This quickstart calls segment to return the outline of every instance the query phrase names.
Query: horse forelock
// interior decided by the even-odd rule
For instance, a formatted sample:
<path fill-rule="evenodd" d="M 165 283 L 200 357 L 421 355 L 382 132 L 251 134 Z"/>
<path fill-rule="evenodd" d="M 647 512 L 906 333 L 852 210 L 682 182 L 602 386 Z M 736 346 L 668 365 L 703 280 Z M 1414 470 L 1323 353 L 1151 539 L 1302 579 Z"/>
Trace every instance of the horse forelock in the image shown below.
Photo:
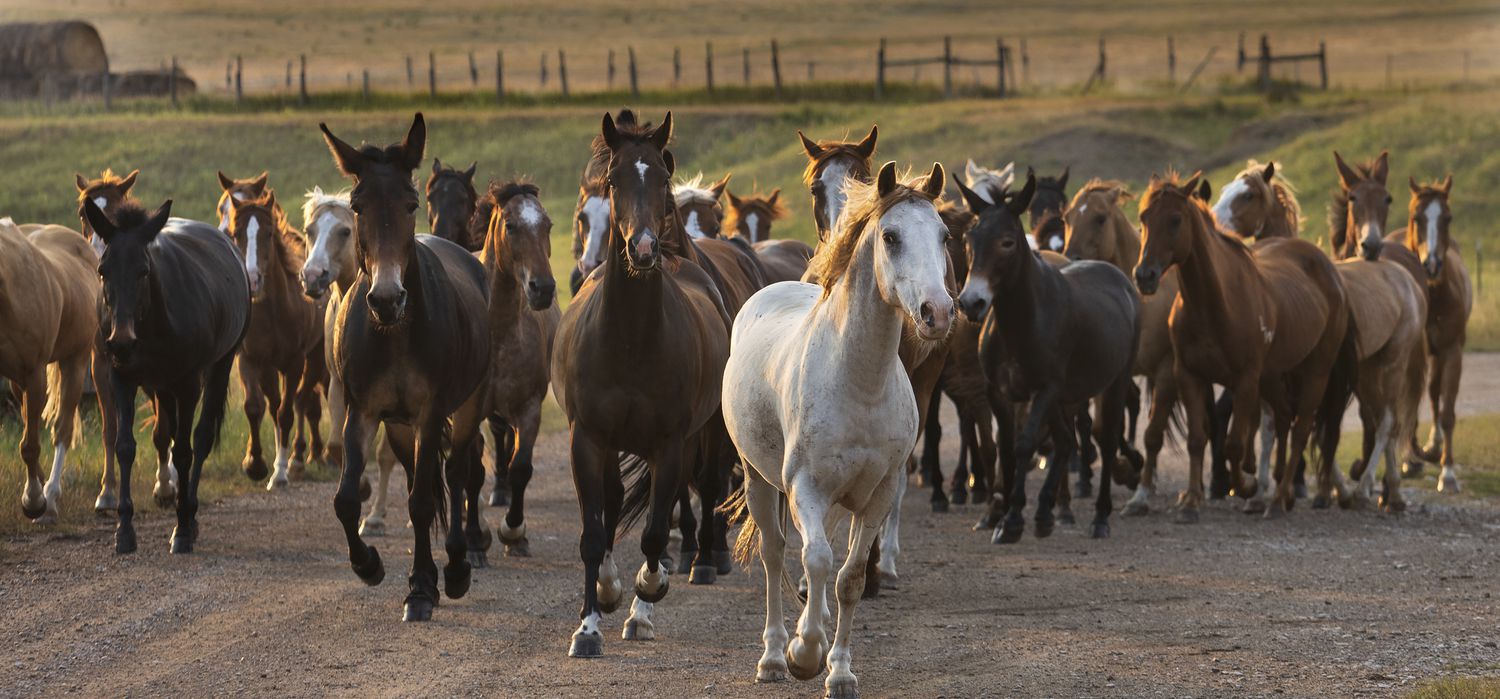
<path fill-rule="evenodd" d="M 324 209 L 333 208 L 347 212 L 352 219 L 352 210 L 349 203 L 350 190 L 346 189 L 331 194 L 323 192 L 318 186 L 304 194 L 304 200 L 302 206 L 302 213 L 304 228 L 310 227 Z"/>

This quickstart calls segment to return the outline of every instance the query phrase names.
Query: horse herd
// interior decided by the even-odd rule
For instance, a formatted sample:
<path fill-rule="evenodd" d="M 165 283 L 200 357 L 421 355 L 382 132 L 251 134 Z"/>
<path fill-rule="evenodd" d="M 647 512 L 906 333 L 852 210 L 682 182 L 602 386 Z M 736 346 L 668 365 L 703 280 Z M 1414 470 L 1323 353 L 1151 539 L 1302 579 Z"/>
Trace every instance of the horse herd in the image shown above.
<path fill-rule="evenodd" d="M 197 538 L 197 484 L 225 417 L 229 376 L 237 364 L 250 429 L 243 471 L 279 489 L 317 458 L 343 467 L 334 502 L 356 576 L 373 586 L 385 577 L 381 556 L 364 538 L 383 534 L 387 483 L 396 462 L 406 470 L 414 546 L 403 618 L 426 621 L 442 596 L 463 597 L 492 540 L 480 513 L 485 422 L 497 453 L 489 505 L 509 507 L 497 533 L 507 555 L 529 556 L 524 506 L 543 401 L 550 389 L 569 421 L 571 463 L 582 525 L 583 605 L 569 655 L 602 655 L 602 621 L 625 597 L 613 550 L 618 534 L 643 517 L 642 563 L 622 637 L 649 640 L 673 570 L 702 585 L 758 554 L 766 573 L 766 623 L 757 681 L 826 676 L 829 696 L 857 696 L 849 644 L 856 601 L 898 581 L 899 503 L 917 463 L 937 511 L 970 498 L 987 506 L 977 528 L 1008 544 L 1023 536 L 1027 473 L 1039 464 L 1046 473 L 1032 516 L 1036 537 L 1071 519 L 1070 498 L 1093 496 L 1091 461 L 1101 462 L 1091 535 L 1108 537 L 1113 484 L 1134 489 L 1124 514 L 1148 512 L 1166 431 L 1185 422 L 1190 472 L 1175 518 L 1196 522 L 1204 498 L 1244 497 L 1246 512 L 1287 513 L 1304 493 L 1304 452 L 1314 463 L 1313 507 L 1372 503 L 1376 461 L 1385 459 L 1383 508 L 1401 511 L 1400 477 L 1436 461 L 1443 491 L 1459 487 L 1453 459 L 1454 407 L 1472 291 L 1449 228 L 1451 180 L 1411 187 L 1407 225 L 1388 232 L 1387 154 L 1357 166 L 1334 154 L 1341 186 L 1331 207 L 1332 256 L 1298 237 L 1302 218 L 1293 190 L 1274 163 L 1252 163 L 1213 198 L 1202 177 L 1153 176 L 1139 203 L 1139 231 L 1123 210 L 1133 196 L 1121 182 L 1093 180 L 1067 198 L 1067 171 L 1051 179 L 968 163 L 948 200 L 942 164 L 915 178 L 875 164 L 876 128 L 860 141 L 801 141 L 819 246 L 771 238 L 771 224 L 786 215 L 779 195 L 736 197 L 723 180 L 678 179 L 671 114 L 654 126 L 627 110 L 605 115 L 584 169 L 574 221 L 573 301 L 560 312 L 550 262 L 551 222 L 533 183 L 474 184 L 475 171 L 434 164 L 424 192 L 431 235 L 415 235 L 427 126 L 419 113 L 400 143 L 354 147 L 320 125 L 337 170 L 354 182 L 351 191 L 306 194 L 301 231 L 291 225 L 265 174 L 243 181 L 220 175 L 219 226 L 171 217 L 171 200 L 150 212 L 129 195 L 138 175 L 77 178 L 81 230 L 0 220 L 0 369 L 24 402 L 25 515 L 54 519 L 77 408 L 91 372 L 104 421 L 105 471 L 96 510 L 117 512 L 116 552 L 136 551 L 131 485 L 137 391 L 146 390 L 157 456 L 154 499 L 178 513 L 170 550 L 189 553 Z M 956 405 L 962 449 L 950 484 L 936 462 L 941 396 Z M 1349 399 L 1358 397 L 1365 441 L 1349 478 L 1333 461 Z M 828 535 L 849 515 L 849 551 L 827 591 L 834 563 Z M 783 565 L 789 525 L 801 534 L 801 590 Z M 1436 419 L 1428 446 L 1418 447 L 1415 431 L 1424 384 Z M 41 425 L 52 427 L 55 460 L 45 483 L 39 459 Z M 783 588 L 804 601 L 794 635 L 783 626 Z M 1142 456 L 1134 446 L 1143 389 L 1149 397 Z M 432 532 L 444 533 L 443 590 L 431 548 Z M 338 434 L 325 445 L 319 428 L 324 398 Z M 274 454 L 265 454 L 259 425 L 270 409 Z M 373 487 L 363 471 L 372 452 L 381 468 Z M 1202 471 L 1209 442 L 1212 479 L 1205 495 Z"/>

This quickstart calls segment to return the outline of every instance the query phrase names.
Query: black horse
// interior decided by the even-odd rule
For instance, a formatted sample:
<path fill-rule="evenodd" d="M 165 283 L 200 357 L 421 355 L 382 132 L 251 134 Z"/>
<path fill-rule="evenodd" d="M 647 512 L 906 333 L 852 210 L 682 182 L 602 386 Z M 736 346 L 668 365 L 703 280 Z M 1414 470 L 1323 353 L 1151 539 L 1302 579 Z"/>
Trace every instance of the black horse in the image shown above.
<path fill-rule="evenodd" d="M 1053 510 L 1062 469 L 1076 449 L 1075 416 L 1093 401 L 1100 419 L 1097 435 L 1106 478 L 1125 480 L 1115 473 L 1124 408 L 1140 332 L 1140 302 L 1130 279 L 1109 263 L 1081 261 L 1056 270 L 1027 245 L 1020 215 L 1025 212 L 1037 187 L 1035 175 L 1029 171 L 1025 187 L 1001 203 L 991 204 L 959 182 L 960 191 L 979 220 L 967 236 L 971 267 L 958 304 L 971 320 L 984 323 L 979 338 L 980 362 L 988 382 L 991 402 L 1000 421 L 1003 488 L 1007 516 L 993 538 L 1000 543 L 1015 543 L 1023 532 L 1026 470 L 1048 430 L 1054 451 L 1036 510 L 1037 537 L 1050 535 L 1054 522 Z M 1099 489 L 1092 535 L 1096 538 L 1108 537 L 1112 503 L 1108 480 Z M 1017 438 L 1010 415 L 1012 403 L 1030 402 L 1026 424 Z"/>
<path fill-rule="evenodd" d="M 477 439 L 490 363 L 487 280 L 481 263 L 461 247 L 435 236 L 416 237 L 414 215 L 418 205 L 412 174 L 422 160 L 427 128 L 419 112 L 403 142 L 382 148 L 368 144 L 356 149 L 319 124 L 339 170 L 356 182 L 351 195 L 360 272 L 336 319 L 331 370 L 340 377 L 348 406 L 343 433 L 345 462 L 333 505 L 348 542 L 351 566 L 362 581 L 374 586 L 383 580 L 384 569 L 377 551 L 360 540 L 358 529 L 366 436 L 382 420 L 394 451 L 408 469 L 409 507 L 415 541 L 404 620 L 427 621 L 438 600 L 437 573 L 429 541 L 435 518 L 441 517 L 445 490 L 448 497 L 445 592 L 451 599 L 464 596 L 472 578 L 465 534 L 458 523 L 465 520 L 465 486 L 471 470 L 480 468 Z M 467 520 L 469 538 L 479 537 L 477 515 Z"/>
<path fill-rule="evenodd" d="M 99 268 L 104 290 L 100 308 L 101 336 L 113 367 L 111 382 L 118 422 L 114 448 L 121 476 L 116 553 L 131 553 L 137 549 L 130 481 L 136 449 L 134 430 L 137 389 L 144 388 L 157 407 L 157 419 L 171 439 L 172 460 L 179 468 L 176 507 L 178 520 L 170 541 L 172 553 L 190 553 L 197 538 L 197 491 L 203 463 L 216 445 L 225 413 L 229 374 L 250 322 L 250 289 L 243 262 L 230 239 L 210 224 L 169 217 L 171 200 L 149 215 L 135 203 L 124 204 L 113 221 L 90 200 L 83 201 L 84 218 L 106 246 Z M 193 421 L 200 399 L 204 405 L 195 427 Z"/>

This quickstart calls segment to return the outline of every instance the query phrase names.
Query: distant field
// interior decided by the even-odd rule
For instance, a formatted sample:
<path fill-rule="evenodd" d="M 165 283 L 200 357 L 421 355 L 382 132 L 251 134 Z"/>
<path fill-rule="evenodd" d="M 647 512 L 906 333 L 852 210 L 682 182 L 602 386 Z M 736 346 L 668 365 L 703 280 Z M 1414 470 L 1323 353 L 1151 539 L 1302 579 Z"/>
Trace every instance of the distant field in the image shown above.
<path fill-rule="evenodd" d="M 1335 85 L 1370 87 L 1386 83 L 1386 56 L 1394 56 L 1392 82 L 1417 86 L 1463 78 L 1467 53 L 1469 78 L 1500 76 L 1500 8 L 1485 0 L 1415 4 L 1398 0 L 1272 0 L 1251 3 L 1234 0 L 1074 0 L 1046 3 L 1003 1 L 827 0 L 815 3 L 773 0 L 732 3 L 686 3 L 679 0 L 580 0 L 546 3 L 496 3 L 482 0 L 418 3 L 407 0 L 261 0 L 247 5 L 208 0 L 10 0 L 0 7 L 0 21 L 83 18 L 99 26 L 115 66 L 129 69 L 162 66 L 175 54 L 203 89 L 223 91 L 226 64 L 238 54 L 244 57 L 246 88 L 252 91 L 285 90 L 286 62 L 307 53 L 310 83 L 317 89 L 357 84 L 366 68 L 379 89 L 407 88 L 406 56 L 415 59 L 415 88 L 425 89 L 428 52 L 436 53 L 440 83 L 447 89 L 470 85 L 467 53 L 476 52 L 481 87 L 494 85 L 495 50 L 505 50 L 507 85 L 525 91 L 539 88 L 541 56 L 547 55 L 551 90 L 557 89 L 557 50 L 565 50 L 573 89 L 594 89 L 607 84 L 606 52 L 617 52 L 617 85 L 625 85 L 625 50 L 636 49 L 643 85 L 658 87 L 672 83 L 672 48 L 681 47 L 684 84 L 702 86 L 705 42 L 713 42 L 718 85 L 740 84 L 744 49 L 751 49 L 752 80 L 769 81 L 769 40 L 779 39 L 786 80 L 805 81 L 810 61 L 818 80 L 872 80 L 876 43 L 888 36 L 892 58 L 941 54 L 941 36 L 951 35 L 960 57 L 992 58 L 997 35 L 1017 45 L 1026 39 L 1030 61 L 1022 76 L 1031 86 L 1054 87 L 1084 82 L 1094 65 L 1100 36 L 1108 40 L 1110 76 L 1121 84 L 1138 85 L 1167 79 L 1166 36 L 1175 37 L 1180 80 L 1216 46 L 1203 78 L 1209 83 L 1235 71 L 1237 36 L 1247 32 L 1253 54 L 1259 33 L 1270 32 L 1277 52 L 1311 51 L 1326 40 Z M 892 70 L 892 80 L 940 80 L 939 68 Z M 963 67 L 955 80 L 991 84 L 991 70 Z M 1287 77 L 1315 78 L 1315 67 L 1283 70 Z"/>

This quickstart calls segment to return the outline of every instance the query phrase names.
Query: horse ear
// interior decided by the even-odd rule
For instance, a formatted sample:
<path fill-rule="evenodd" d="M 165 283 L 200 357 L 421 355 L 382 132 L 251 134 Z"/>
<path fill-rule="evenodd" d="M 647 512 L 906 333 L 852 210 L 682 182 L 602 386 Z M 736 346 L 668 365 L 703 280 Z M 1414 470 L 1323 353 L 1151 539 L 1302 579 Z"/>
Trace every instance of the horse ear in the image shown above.
<path fill-rule="evenodd" d="M 1276 166 L 1274 161 L 1268 163 L 1262 172 L 1262 178 L 1268 184 L 1272 182 L 1275 175 Z"/>
<path fill-rule="evenodd" d="M 732 177 L 732 173 L 726 173 L 726 175 L 720 180 L 711 185 L 709 189 L 716 200 L 727 191 L 727 186 Z"/>
<path fill-rule="evenodd" d="M 227 191 L 234 185 L 234 181 L 223 173 L 222 170 L 217 171 L 217 176 L 222 189 Z"/>
<path fill-rule="evenodd" d="M 809 158 L 815 159 L 821 156 L 825 151 L 824 149 L 808 138 L 799 130 L 796 131 L 804 150 Z"/>
<path fill-rule="evenodd" d="M 155 212 L 153 212 L 147 222 L 145 230 L 149 232 L 147 239 L 152 239 L 164 228 L 170 215 L 173 202 L 171 199 L 166 199 Z"/>
<path fill-rule="evenodd" d="M 1202 179 L 1202 173 L 1200 171 L 1194 173 L 1182 187 L 1182 191 L 1192 196 L 1198 192 L 1199 184 Z"/>
<path fill-rule="evenodd" d="M 1453 177 L 1451 173 L 1448 173 L 1445 177 L 1441 188 L 1445 195 L 1446 196 L 1450 194 L 1453 182 Z"/>
<path fill-rule="evenodd" d="M 620 135 L 612 115 L 606 112 L 603 118 L 601 129 L 601 134 L 611 151 L 617 150 L 620 142 Z"/>
<path fill-rule="evenodd" d="M 971 158 L 966 161 L 964 176 L 971 182 L 976 181 L 983 173 L 983 171 Z"/>
<path fill-rule="evenodd" d="M 422 112 L 417 112 L 406 136 L 401 144 L 401 148 L 405 157 L 404 168 L 409 171 L 414 171 L 419 167 L 425 151 L 426 127 Z"/>
<path fill-rule="evenodd" d="M 251 182 L 251 186 L 255 191 L 260 192 L 265 191 L 269 175 L 268 171 L 264 171 Z"/>
<path fill-rule="evenodd" d="M 136 182 L 139 170 L 135 169 L 119 182 L 118 188 L 122 196 L 126 195 Z"/>
<path fill-rule="evenodd" d="M 1333 153 L 1342 188 L 1346 190 L 1350 189 L 1361 179 L 1360 175 L 1356 172 L 1346 163 L 1338 152 L 1334 151 Z"/>
<path fill-rule="evenodd" d="M 1009 211 L 1018 218 L 1027 211 L 1036 190 L 1037 180 L 1033 169 L 1028 166 L 1026 183 L 1021 190 L 1009 198 L 1006 204 Z"/>
<path fill-rule="evenodd" d="M 658 150 L 665 150 L 671 138 L 673 126 L 673 116 L 671 111 L 668 111 L 665 116 L 661 124 L 652 131 L 648 138 Z"/>
<path fill-rule="evenodd" d="M 877 179 L 877 195 L 882 199 L 894 192 L 897 185 L 896 178 L 896 165 L 895 161 L 889 161 L 883 165 L 879 171 Z"/>
<path fill-rule="evenodd" d="M 324 123 L 320 122 L 319 126 L 337 167 L 345 176 L 359 177 L 365 165 L 365 158 L 357 149 L 335 136 Z"/>
<path fill-rule="evenodd" d="M 868 159 L 872 158 L 875 152 L 878 135 L 878 125 L 872 124 L 872 128 L 865 138 L 860 141 L 856 146 L 856 150 L 863 158 Z"/>
<path fill-rule="evenodd" d="M 89 185 L 89 181 L 85 177 L 78 173 L 75 173 L 75 184 L 79 192 L 85 192 Z"/>
<path fill-rule="evenodd" d="M 1409 189 L 1411 193 L 1415 195 L 1420 194 L 1421 188 L 1413 176 L 1409 175 L 1408 181 L 1409 185 Z"/>
<path fill-rule="evenodd" d="M 777 203 L 781 189 L 779 187 L 774 189 L 770 194 L 767 199 L 768 203 L 773 207 L 775 207 Z"/>
<path fill-rule="evenodd" d="M 83 211 L 84 217 L 95 234 L 107 243 L 117 230 L 113 221 L 90 199 L 85 198 L 83 204 Z"/>
<path fill-rule="evenodd" d="M 1066 191 L 1067 182 L 1070 174 L 1070 166 L 1066 166 L 1058 180 L 1060 190 Z"/>
<path fill-rule="evenodd" d="M 741 208 L 742 200 L 726 188 L 724 192 L 732 206 L 736 209 Z"/>
<path fill-rule="evenodd" d="M 1372 172 L 1372 178 L 1384 185 L 1386 182 L 1389 170 L 1388 167 L 1389 159 L 1389 155 L 1388 151 L 1382 151 L 1376 159 Z"/>
<path fill-rule="evenodd" d="M 477 160 L 470 163 L 472 164 L 463 172 L 466 179 L 472 183 L 474 177 L 477 172 Z"/>
<path fill-rule="evenodd" d="M 1209 204 L 1212 200 L 1212 188 L 1210 182 L 1205 178 L 1200 184 L 1196 195 L 1204 202 Z"/>
<path fill-rule="evenodd" d="M 991 206 L 991 202 L 986 200 L 963 183 L 957 173 L 953 173 L 953 179 L 958 187 L 961 195 L 972 213 L 978 215 Z"/>
<path fill-rule="evenodd" d="M 945 173 L 943 165 L 939 162 L 935 162 L 925 183 L 923 191 L 930 197 L 935 200 L 941 196 L 944 188 Z"/>
<path fill-rule="evenodd" d="M 440 174 L 442 167 L 439 158 L 435 157 L 433 162 L 432 169 L 432 175 Z"/>
<path fill-rule="evenodd" d="M 675 158 L 670 150 L 663 150 L 662 153 L 663 160 L 668 173 L 668 179 L 675 174 Z"/>

